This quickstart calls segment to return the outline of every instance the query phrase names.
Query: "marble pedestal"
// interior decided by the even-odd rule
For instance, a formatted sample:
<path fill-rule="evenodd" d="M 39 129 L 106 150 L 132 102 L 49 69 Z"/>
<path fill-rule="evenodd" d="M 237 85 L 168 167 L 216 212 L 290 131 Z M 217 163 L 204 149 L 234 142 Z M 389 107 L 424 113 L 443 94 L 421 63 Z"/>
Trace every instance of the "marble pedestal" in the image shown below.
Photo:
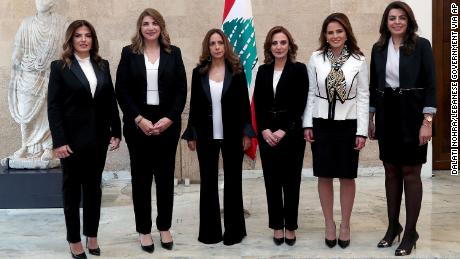
<path fill-rule="evenodd" d="M 12 209 L 35 208 L 62 208 L 62 174 L 61 169 L 35 170 L 26 170 L 8 169 L 5 167 L 0 167 L 0 209 Z"/>

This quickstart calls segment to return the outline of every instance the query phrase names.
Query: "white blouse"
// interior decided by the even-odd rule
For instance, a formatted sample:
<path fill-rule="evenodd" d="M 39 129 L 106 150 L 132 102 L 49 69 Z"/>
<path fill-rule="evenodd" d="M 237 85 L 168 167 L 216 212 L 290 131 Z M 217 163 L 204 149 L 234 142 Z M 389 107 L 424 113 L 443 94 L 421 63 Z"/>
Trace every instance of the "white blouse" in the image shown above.
<path fill-rule="evenodd" d="M 273 81 L 273 92 L 275 97 L 276 93 L 277 86 L 283 71 L 282 70 L 280 71 L 274 70 Z"/>
<path fill-rule="evenodd" d="M 355 135 L 368 136 L 369 93 L 368 71 L 366 62 L 364 56 L 359 56 L 359 60 L 351 55 L 341 68 L 344 74 L 346 85 L 347 98 L 343 104 L 338 100 L 336 101 L 332 119 L 336 120 L 357 119 L 357 131 Z M 328 58 L 323 56 L 322 51 L 317 51 L 312 54 L 308 64 L 309 88 L 307 104 L 303 116 L 303 127 L 313 127 L 313 118 L 318 118 L 329 119 L 329 104 L 326 91 L 326 79 L 331 69 L 331 64 Z"/>
<path fill-rule="evenodd" d="M 213 139 L 224 139 L 223 132 L 222 111 L 221 100 L 223 88 L 223 81 L 219 82 L 216 82 L 210 79 L 209 80 L 210 90 L 212 102 L 212 110 L 213 132 Z"/>
<path fill-rule="evenodd" d="M 400 53 L 399 49 L 395 50 L 392 38 L 389 39 L 389 40 L 387 56 L 386 69 L 386 74 L 385 79 L 386 83 L 386 87 L 397 88 L 400 86 L 399 73 L 399 67 Z"/>
<path fill-rule="evenodd" d="M 95 74 L 94 69 L 90 60 L 90 57 L 85 58 L 81 58 L 76 54 L 74 54 L 74 55 L 87 79 L 89 83 L 92 96 L 93 98 L 97 85 L 97 78 Z"/>
<path fill-rule="evenodd" d="M 145 64 L 146 68 L 147 84 L 147 104 L 150 105 L 159 105 L 158 80 L 158 70 L 160 59 L 159 57 L 153 64 L 149 61 L 149 60 L 146 54 L 144 53 Z"/>

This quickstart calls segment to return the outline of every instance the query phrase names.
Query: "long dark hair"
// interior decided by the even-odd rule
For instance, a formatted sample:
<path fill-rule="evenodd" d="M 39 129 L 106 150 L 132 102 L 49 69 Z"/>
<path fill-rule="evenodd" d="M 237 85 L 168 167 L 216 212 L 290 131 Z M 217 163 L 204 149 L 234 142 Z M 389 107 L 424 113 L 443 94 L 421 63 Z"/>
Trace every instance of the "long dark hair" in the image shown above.
<path fill-rule="evenodd" d="M 274 35 L 278 33 L 282 33 L 285 34 L 288 39 L 289 43 L 288 56 L 289 60 L 294 63 L 296 60 L 296 56 L 298 48 L 291 34 L 287 29 L 282 26 L 276 26 L 272 28 L 271 28 L 267 34 L 264 44 L 264 63 L 266 64 L 270 63 L 274 61 L 274 57 L 271 51 L 272 39 Z"/>
<path fill-rule="evenodd" d="M 153 18 L 158 24 L 160 28 L 161 32 L 160 31 L 159 41 L 160 45 L 167 53 L 171 53 L 170 41 L 170 37 L 168 32 L 166 28 L 166 24 L 164 19 L 160 12 L 152 8 L 146 8 L 139 16 L 136 25 L 136 34 L 132 37 L 131 42 L 132 42 L 131 47 L 134 53 L 138 54 L 142 54 L 144 50 L 145 43 L 144 42 L 144 38 L 141 31 L 142 24 L 145 17 L 149 16 Z"/>
<path fill-rule="evenodd" d="M 322 51 L 324 56 L 325 56 L 330 47 L 330 46 L 326 39 L 327 27 L 331 22 L 338 22 L 344 29 L 346 33 L 347 39 L 344 44 L 347 46 L 348 50 L 355 58 L 359 59 L 359 55 L 365 56 L 364 55 L 358 46 L 357 41 L 354 35 L 351 24 L 348 18 L 345 14 L 341 13 L 333 13 L 326 17 L 323 23 L 319 38 L 320 46 L 317 50 Z"/>
<path fill-rule="evenodd" d="M 201 74 L 205 74 L 209 71 L 209 67 L 211 63 L 211 56 L 209 48 L 209 42 L 212 35 L 216 34 L 220 35 L 223 40 L 224 44 L 225 54 L 224 53 L 225 62 L 231 66 L 232 72 L 234 75 L 241 72 L 243 70 L 240 61 L 239 57 L 234 53 L 233 48 L 230 43 L 227 37 L 222 30 L 214 28 L 208 31 L 205 36 L 202 42 L 202 51 L 199 60 L 198 65 L 202 66 L 199 71 Z"/>
<path fill-rule="evenodd" d="M 64 62 L 64 66 L 70 67 L 71 61 L 75 50 L 73 44 L 73 37 L 77 29 L 81 27 L 86 26 L 90 30 L 91 34 L 92 42 L 92 46 L 90 50 L 90 56 L 93 61 L 100 67 L 102 59 L 98 54 L 99 48 L 98 38 L 95 30 L 91 23 L 85 20 L 74 20 L 68 27 L 65 34 L 65 40 L 63 44 L 63 52 L 61 58 Z"/>
<path fill-rule="evenodd" d="M 379 39 L 376 44 L 378 47 L 383 48 L 388 42 L 391 36 L 391 34 L 388 28 L 388 20 L 389 12 L 393 9 L 399 9 L 405 12 L 408 20 L 407 30 L 403 39 L 403 45 L 404 43 L 403 49 L 406 54 L 410 54 L 415 47 L 415 43 L 418 36 L 416 33 L 418 30 L 418 25 L 413 12 L 409 5 L 407 3 L 400 1 L 396 1 L 389 4 L 386 8 L 383 14 L 381 22 L 379 31 L 380 35 Z"/>

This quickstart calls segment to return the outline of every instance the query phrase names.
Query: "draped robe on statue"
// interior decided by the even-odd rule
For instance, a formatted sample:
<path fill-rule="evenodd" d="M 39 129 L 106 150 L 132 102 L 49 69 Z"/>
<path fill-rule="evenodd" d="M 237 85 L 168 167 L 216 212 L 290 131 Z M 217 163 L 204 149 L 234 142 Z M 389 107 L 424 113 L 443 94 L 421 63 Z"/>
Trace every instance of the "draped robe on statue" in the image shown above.
<path fill-rule="evenodd" d="M 59 58 L 59 52 L 64 35 L 66 21 L 62 16 L 55 13 L 50 13 L 47 15 L 42 15 L 38 14 L 24 19 L 16 35 L 12 60 L 13 64 L 12 69 L 8 97 L 10 113 L 15 121 L 21 125 L 21 137 L 22 141 L 21 148 L 15 152 L 11 159 L 38 159 L 44 161 L 53 159 L 52 147 L 52 143 L 47 116 L 47 92 L 51 61 Z"/>

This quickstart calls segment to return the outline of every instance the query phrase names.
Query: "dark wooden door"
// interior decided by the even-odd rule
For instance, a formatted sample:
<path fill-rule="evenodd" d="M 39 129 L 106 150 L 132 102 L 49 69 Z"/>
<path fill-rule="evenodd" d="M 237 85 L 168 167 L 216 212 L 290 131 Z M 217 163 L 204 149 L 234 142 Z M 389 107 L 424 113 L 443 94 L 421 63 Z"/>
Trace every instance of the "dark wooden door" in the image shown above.
<path fill-rule="evenodd" d="M 451 18 L 450 6 L 452 2 L 459 4 L 459 0 L 432 0 L 433 14 L 433 27 L 432 32 L 433 42 L 433 48 L 436 66 L 437 94 L 437 113 L 434 120 L 436 130 L 433 139 L 433 169 L 442 170 L 450 169 L 450 105 L 450 57 L 450 16 Z"/>

